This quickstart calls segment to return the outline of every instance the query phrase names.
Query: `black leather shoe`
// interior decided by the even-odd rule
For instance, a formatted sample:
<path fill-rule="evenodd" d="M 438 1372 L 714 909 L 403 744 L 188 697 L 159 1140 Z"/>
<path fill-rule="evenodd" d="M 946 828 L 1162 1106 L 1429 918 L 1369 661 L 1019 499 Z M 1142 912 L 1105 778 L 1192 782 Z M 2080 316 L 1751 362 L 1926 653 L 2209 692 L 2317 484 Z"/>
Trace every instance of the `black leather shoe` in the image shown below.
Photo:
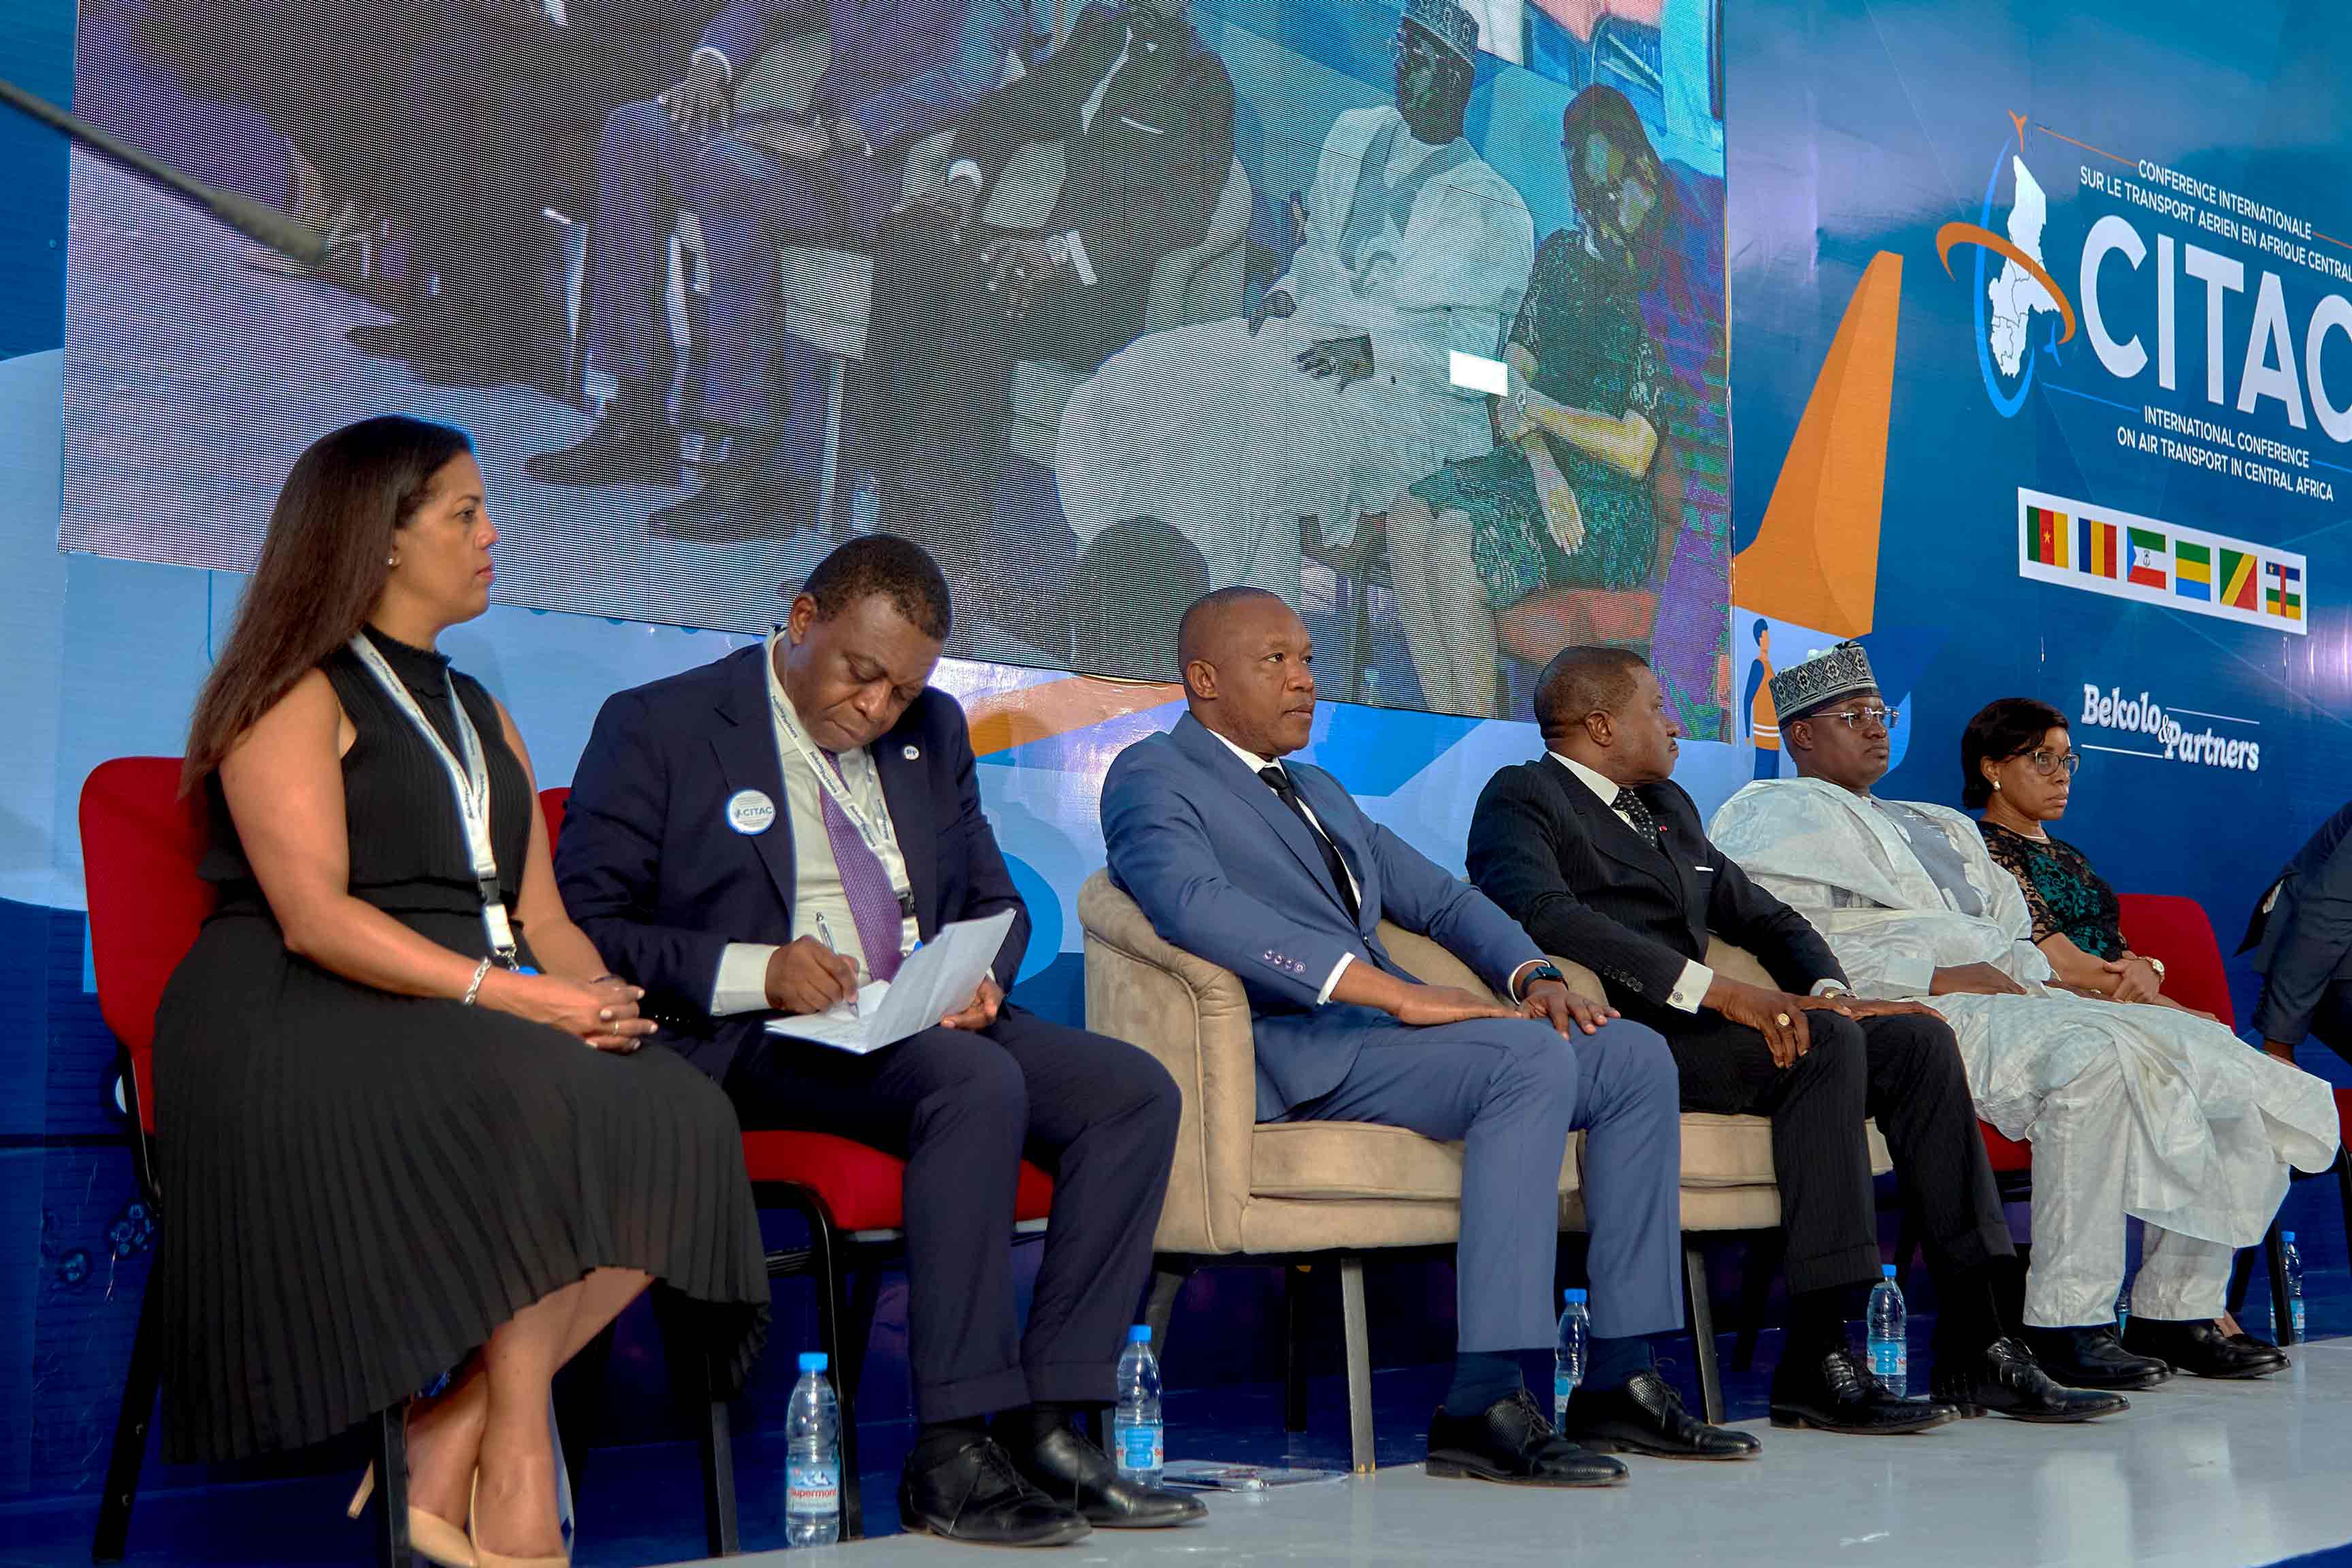
<path fill-rule="evenodd" d="M 1775 1376 L 1769 1397 L 1770 1420 L 1775 1426 L 1804 1428 L 1856 1436 L 1894 1436 L 1923 1431 L 1958 1420 L 1958 1412 L 1948 1404 L 1896 1395 L 1843 1346 L 1809 1363 L 1783 1364 Z"/>
<path fill-rule="evenodd" d="M 1692 1415 L 1683 1405 L 1676 1390 L 1651 1368 L 1615 1388 L 1603 1390 L 1580 1385 L 1570 1395 L 1559 1436 L 1594 1453 L 1606 1454 L 1626 1451 L 1666 1458 L 1717 1460 L 1747 1459 L 1760 1454 L 1761 1445 L 1749 1434 L 1707 1424 Z"/>
<path fill-rule="evenodd" d="M 640 412 L 616 410 L 606 414 L 587 436 L 572 447 L 531 455 L 526 461 L 526 471 L 540 482 L 566 487 L 596 487 L 614 485 L 644 485 L 676 486 L 679 478 L 677 439 L 667 422 Z"/>
<path fill-rule="evenodd" d="M 1202 1500 L 1169 1489 L 1137 1485 L 1121 1478 L 1110 1457 L 1076 1431 L 1065 1425 L 1055 1429 L 1026 1453 L 1014 1452 L 1013 1460 L 1024 1478 L 1051 1500 L 1079 1514 L 1089 1525 L 1106 1528 L 1147 1529 L 1177 1526 L 1198 1521 L 1207 1514 Z"/>
<path fill-rule="evenodd" d="M 1078 1513 L 1044 1495 L 1023 1476 L 1004 1450 L 991 1439 L 978 1437 L 944 1460 L 919 1472 L 910 1468 L 902 1473 L 898 1497 L 902 1522 L 908 1531 L 923 1531 L 952 1541 L 984 1545 L 1045 1547 L 1069 1544 L 1091 1533 L 1089 1525 Z"/>
<path fill-rule="evenodd" d="M 2156 1387 L 2171 1376 L 2171 1366 L 2162 1359 L 2135 1353 L 2123 1345 L 2111 1323 L 2058 1328 L 2025 1327 L 2019 1335 L 2045 1373 L 2060 1384 L 2074 1387 L 2115 1390 L 2139 1390 Z"/>
<path fill-rule="evenodd" d="M 1626 1467 L 1615 1459 L 1590 1452 L 1558 1436 L 1524 1386 L 1475 1416 L 1455 1417 L 1440 1407 L 1431 1418 L 1426 1471 L 1431 1477 L 1475 1479 L 1498 1482 L 1552 1487 L 1594 1487 L 1619 1484 L 1627 1478 Z"/>
<path fill-rule="evenodd" d="M 1936 1400 L 1957 1407 L 1965 1419 L 1997 1414 L 2029 1422 L 2054 1424 L 2079 1422 L 2130 1409 L 2129 1402 L 2117 1393 L 2065 1387 L 2042 1370 L 2026 1348 L 2012 1337 L 1999 1338 L 1976 1355 L 1937 1364 L 1931 1390 Z"/>
<path fill-rule="evenodd" d="M 767 477 L 770 447 L 742 434 L 735 437 L 735 452 L 723 462 L 706 469 L 697 493 L 650 514 L 647 531 L 657 537 L 703 542 L 722 542 L 786 538 L 813 521 L 814 500 L 772 494 Z"/>
<path fill-rule="evenodd" d="M 2126 1351 L 2162 1360 L 2176 1370 L 2208 1378 L 2236 1380 L 2268 1376 L 2288 1368 L 2288 1359 L 2278 1347 L 2247 1334 L 2227 1335 L 2211 1321 L 2183 1321 L 2149 1319 L 2134 1313 L 2126 1327 L 2122 1342 Z"/>

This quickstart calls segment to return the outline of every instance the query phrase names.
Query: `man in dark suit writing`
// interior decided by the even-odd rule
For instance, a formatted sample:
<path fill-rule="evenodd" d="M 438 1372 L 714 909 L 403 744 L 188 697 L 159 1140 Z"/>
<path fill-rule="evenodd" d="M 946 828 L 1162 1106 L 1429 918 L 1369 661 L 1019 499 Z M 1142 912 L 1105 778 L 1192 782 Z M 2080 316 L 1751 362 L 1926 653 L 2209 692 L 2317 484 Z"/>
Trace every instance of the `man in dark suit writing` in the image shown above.
<path fill-rule="evenodd" d="M 1572 994 L 1539 949 L 1488 900 L 1369 819 L 1337 781 L 1319 769 L 1278 760 L 1307 743 L 1316 700 L 1307 628 L 1276 595 L 1237 586 L 1202 598 L 1181 622 L 1179 651 L 1189 711 L 1171 730 L 1127 748 L 1106 775 L 1102 814 L 1110 873 L 1169 942 L 1235 972 L 1251 999 L 1260 1121 L 1367 1121 L 1465 1142 L 1457 1270 L 1458 1347 L 1454 1383 L 1429 1428 L 1429 1473 L 1549 1486 L 1612 1484 L 1626 1473 L 1618 1462 L 1561 1438 L 1525 1391 L 1522 1358 L 1551 1355 L 1559 1172 L 1570 1131 L 1582 1128 L 1594 1330 L 1587 1445 L 1699 1458 L 1744 1458 L 1757 1450 L 1752 1437 L 1696 1421 L 1654 1368 L 1647 1340 L 1681 1323 L 1676 1263 L 1679 1141 L 1671 1062 L 1655 1033 Z M 1418 981 L 1392 962 L 1376 931 L 1382 918 L 1435 939 L 1513 1003 Z"/>
<path fill-rule="evenodd" d="M 2268 1053 L 2292 1064 L 2294 1047 L 2308 1035 L 2352 1061 L 2352 805 L 2347 805 L 2323 825 L 2271 882 L 2252 916 L 2240 952 L 2252 952 L 2252 964 L 2265 978 L 2253 1021 Z"/>
<path fill-rule="evenodd" d="M 1576 954 L 1598 972 L 1627 1014 L 1664 1034 L 1679 1066 L 1685 1110 L 1770 1116 L 1792 1303 L 1786 1352 L 1771 1385 L 1773 1422 L 1855 1434 L 1911 1433 L 1989 1409 L 2034 1421 L 2075 1421 L 2126 1407 L 2121 1396 L 2061 1388 L 2000 1329 L 1987 1270 L 1990 1260 L 2014 1252 L 1978 1131 L 1959 1054 L 1949 1026 L 1921 1004 L 1866 1002 L 1853 995 L 1829 947 L 1804 919 L 1757 887 L 1708 841 L 1689 795 L 1669 781 L 1679 745 L 1654 674 L 1636 654 L 1605 647 L 1573 647 L 1557 656 L 1542 675 L 1534 705 L 1549 754 L 1500 771 L 1480 795 L 1466 855 L 1473 880 L 1549 951 Z M 1893 1152 L 1906 1205 L 1926 1242 L 1939 1301 L 1933 1401 L 1897 1398 L 1847 1351 L 1845 1327 L 1881 1270 L 1864 1118 L 1874 1116 Z M 1709 930 L 1754 954 L 1772 978 L 1770 986 L 1745 984 L 1702 963 Z"/>
<path fill-rule="evenodd" d="M 1174 1142 L 1180 1098 L 1165 1070 L 1132 1047 L 1044 1021 L 1006 1003 L 1030 925 L 982 807 L 965 720 L 954 700 L 927 685 L 951 624 L 948 588 L 935 563 L 906 540 L 870 535 L 845 544 L 819 565 L 768 643 L 609 700 L 579 766 L 557 867 L 567 907 L 616 972 L 643 986 L 678 1048 L 726 1086 L 746 1126 L 831 1131 L 904 1155 L 911 1364 L 922 1428 L 903 1475 L 900 1506 L 908 1526 L 980 1543 L 1060 1544 L 1101 1525 L 1172 1525 L 1201 1515 L 1197 1500 L 1127 1484 L 1068 1416 L 1111 1401 L 1115 1362 L 1146 1275 Z M 864 1057 L 770 1031 L 770 1020 L 824 1012 L 947 923 L 1005 911 L 1014 920 L 993 969 L 967 1005 L 932 1028 Z M 1010 1249 L 1017 1168 L 1024 1150 L 1057 1175 L 1050 1228 L 1026 1334 L 1016 1342 Z"/>

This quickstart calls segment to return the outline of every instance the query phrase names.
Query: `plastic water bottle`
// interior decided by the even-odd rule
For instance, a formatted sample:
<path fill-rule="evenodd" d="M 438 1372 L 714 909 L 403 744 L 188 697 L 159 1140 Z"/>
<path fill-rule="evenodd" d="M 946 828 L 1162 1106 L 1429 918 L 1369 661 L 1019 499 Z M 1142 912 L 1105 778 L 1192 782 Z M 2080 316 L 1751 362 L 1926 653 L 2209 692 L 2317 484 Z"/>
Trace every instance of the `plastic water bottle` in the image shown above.
<path fill-rule="evenodd" d="M 2118 1335 L 2127 1329 L 2128 1318 L 2130 1310 L 2130 1290 L 2128 1278 L 2119 1288 L 2115 1308 L 2115 1314 Z"/>
<path fill-rule="evenodd" d="M 1121 1479 L 1138 1486 L 1157 1486 L 1161 1479 L 1165 1459 L 1160 1375 L 1150 1347 L 1151 1333 L 1148 1325 L 1132 1325 L 1116 1372 L 1116 1402 L 1112 1417 L 1113 1458 Z"/>
<path fill-rule="evenodd" d="M 838 1403 L 826 1375 L 827 1357 L 824 1352 L 803 1352 L 797 1358 L 801 1374 L 791 1394 L 787 1412 L 786 1524 L 789 1547 L 828 1546 L 839 1539 L 841 1503 L 841 1469 Z"/>
<path fill-rule="evenodd" d="M 2296 1232 L 2284 1230 L 2282 1234 L 2284 1269 L 2293 1341 L 2299 1344 L 2305 1342 L 2305 1310 L 2303 1266 L 2295 1243 Z"/>
<path fill-rule="evenodd" d="M 1585 1369 L 1590 1330 L 1587 1292 L 1580 1289 L 1569 1289 L 1563 1291 L 1564 1310 L 1559 1321 L 1556 1346 L 1553 1396 L 1555 1429 L 1562 1428 L 1570 1396 L 1581 1380 Z"/>
<path fill-rule="evenodd" d="M 1898 1397 L 1907 1394 L 1906 1308 L 1892 1265 L 1882 1265 L 1882 1279 L 1871 1290 L 1867 1310 L 1867 1351 L 1871 1372 Z"/>

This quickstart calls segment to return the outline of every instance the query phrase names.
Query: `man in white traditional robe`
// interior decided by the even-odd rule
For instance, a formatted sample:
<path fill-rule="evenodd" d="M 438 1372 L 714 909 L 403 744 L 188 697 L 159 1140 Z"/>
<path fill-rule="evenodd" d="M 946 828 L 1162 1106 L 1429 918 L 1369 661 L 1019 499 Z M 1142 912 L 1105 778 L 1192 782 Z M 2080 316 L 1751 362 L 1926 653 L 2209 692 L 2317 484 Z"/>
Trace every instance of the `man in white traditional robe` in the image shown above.
<path fill-rule="evenodd" d="M 1888 713 L 1861 647 L 1850 643 L 1773 676 L 1785 749 L 1802 776 L 1748 784 L 1715 816 L 1710 836 L 1758 884 L 1804 915 L 1826 939 L 1859 995 L 1924 998 L 1953 1025 L 1979 1114 L 2006 1136 L 2032 1142 L 2032 1254 L 2023 1314 L 2029 1343 L 2052 1376 L 2083 1387 L 2149 1387 L 2177 1369 L 2221 1378 L 2263 1376 L 2287 1364 L 2274 1346 L 2220 1328 L 2234 1248 L 2259 1244 L 2289 1184 L 2288 1167 L 2316 1172 L 2332 1162 L 2339 1132 L 2327 1088 L 2193 1013 L 2113 1002 L 2055 988 L 2017 881 L 1991 861 L 1975 822 L 1948 806 L 1877 799 L 1870 791 L 1889 768 Z M 2147 1226 L 2127 1329 L 2118 1338 L 2114 1307 L 2125 1276 L 2126 1215 Z"/>
<path fill-rule="evenodd" d="M 1485 391 L 1452 381 L 1454 351 L 1493 359 L 1533 267 L 1533 223 L 1521 197 L 1462 137 L 1478 31 L 1475 19 L 1450 0 L 1408 0 L 1398 34 L 1395 104 L 1342 112 L 1326 138 L 1307 209 L 1305 237 L 1288 273 L 1267 290 L 1253 315 L 1147 334 L 1113 357 L 1071 397 L 1059 431 L 1055 464 L 1064 511 L 1083 547 L 1120 521 L 1156 517 L 1200 549 L 1212 589 L 1247 584 L 1295 601 L 1300 590 L 1300 520 L 1317 518 L 1325 542 L 1344 546 L 1359 516 L 1449 460 L 1482 454 L 1493 446 Z"/>

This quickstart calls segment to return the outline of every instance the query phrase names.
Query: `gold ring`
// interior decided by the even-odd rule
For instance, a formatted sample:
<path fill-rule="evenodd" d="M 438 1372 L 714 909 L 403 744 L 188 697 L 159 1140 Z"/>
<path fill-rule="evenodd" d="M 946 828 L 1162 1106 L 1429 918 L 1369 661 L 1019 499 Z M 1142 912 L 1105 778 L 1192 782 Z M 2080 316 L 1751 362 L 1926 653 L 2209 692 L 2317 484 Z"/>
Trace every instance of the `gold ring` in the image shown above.
<path fill-rule="evenodd" d="M 1786 1013 L 1781 1013 L 1776 1016 L 1776 1022 L 1781 1026 L 1790 1026 L 1792 1021 L 1790 1016 Z"/>

